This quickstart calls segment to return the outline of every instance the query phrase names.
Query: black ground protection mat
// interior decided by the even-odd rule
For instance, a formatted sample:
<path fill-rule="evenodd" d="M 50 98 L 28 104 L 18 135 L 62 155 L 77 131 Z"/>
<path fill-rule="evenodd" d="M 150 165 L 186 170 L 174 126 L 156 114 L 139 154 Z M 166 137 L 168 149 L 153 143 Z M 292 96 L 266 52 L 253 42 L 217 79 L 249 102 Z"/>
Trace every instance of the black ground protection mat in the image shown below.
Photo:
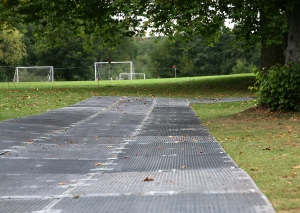
<path fill-rule="evenodd" d="M 167 155 L 158 157 L 157 156 L 151 157 L 144 156 L 139 157 L 139 156 L 131 158 L 114 160 L 115 166 L 110 167 L 111 170 L 105 171 L 110 173 L 115 172 L 145 171 L 166 170 L 180 169 L 182 168 L 191 169 L 224 168 L 228 168 L 235 167 L 235 164 L 231 160 L 226 154 L 220 154 L 217 158 L 215 154 L 191 155 L 179 155 L 171 154 Z"/>
<path fill-rule="evenodd" d="M 205 155 L 210 154 L 223 155 L 224 151 L 219 143 L 209 143 L 211 142 L 203 143 L 178 142 L 176 143 L 147 143 L 133 143 L 127 144 L 125 149 L 123 149 L 121 153 L 117 156 L 121 159 L 127 156 L 131 158 L 136 157 L 152 157 L 156 156 L 157 157 L 176 156 Z"/>
<path fill-rule="evenodd" d="M 46 199 L 48 200 L 42 199 L 28 199 L 24 198 L 22 199 L 0 199 L 0 208 L 3 212 L 20 213 L 26 213 L 39 212 L 43 212 L 43 208 L 51 203 L 52 200 Z"/>
<path fill-rule="evenodd" d="M 73 193 L 85 197 L 85 196 L 126 195 L 140 195 L 140 196 L 164 194 L 165 195 L 199 193 L 201 194 L 234 193 L 250 192 L 254 193 L 258 191 L 257 187 L 254 186 L 252 180 L 243 172 L 237 168 L 201 169 L 203 170 L 190 170 L 183 168 L 176 170 L 162 170 L 138 172 L 109 173 L 93 174 L 91 181 L 95 181 L 92 184 L 75 189 L 74 189 Z M 154 181 L 144 181 L 146 177 L 152 177 Z"/>
<path fill-rule="evenodd" d="M 93 169 L 95 168 L 95 164 L 98 163 L 98 160 L 85 160 L 63 159 L 11 159 L 5 158 L 0 160 L 0 170 L 5 174 L 11 174 L 15 175 L 24 174 L 80 174 L 80 175 L 89 173 Z M 107 159 L 102 159 L 105 160 Z"/>
<path fill-rule="evenodd" d="M 60 143 L 58 140 L 57 144 L 43 143 L 38 143 L 36 142 L 28 145 L 23 149 L 15 149 L 11 151 L 7 154 L 2 156 L 3 158 L 26 159 L 55 159 L 59 160 L 63 159 L 86 160 L 86 159 L 91 160 L 100 160 L 104 161 L 112 156 L 112 154 L 119 145 L 113 144 L 93 144 L 93 145 L 86 143 L 80 143 L 75 142 L 69 141 Z"/>
<path fill-rule="evenodd" d="M 101 212 L 215 212 L 264 212 L 275 212 L 268 200 L 261 192 L 250 177 L 234 163 L 232 159 L 225 153 L 219 142 L 214 139 L 200 122 L 188 103 L 192 100 L 160 98 L 118 97 L 95 97 L 71 106 L 38 115 L 5 121 L 0 123 L 0 212 L 11 213 L 55 213 L 76 212 L 80 213 Z M 209 103 L 213 100 L 203 100 Z"/>
<path fill-rule="evenodd" d="M 111 195 L 95 197 L 84 197 L 77 200 L 75 199 L 63 199 L 55 206 L 57 211 L 62 210 L 67 213 L 78 212 L 94 213 L 101 212 L 105 213 L 134 212 L 183 212 L 187 213 L 206 212 L 216 212 L 220 213 L 237 212 L 249 213 L 254 212 L 269 212 L 266 208 L 262 207 L 267 204 L 263 200 L 253 193 L 226 193 L 224 194 L 187 194 L 183 195 L 181 194 L 175 195 L 160 194 L 145 196 L 119 196 Z"/>
<path fill-rule="evenodd" d="M 74 174 L 27 174 L 14 174 L 0 175 L 1 180 L 0 191 L 0 200 L 3 199 L 47 199 L 56 198 L 57 196 L 61 196 L 70 188 L 78 186 L 90 186 L 88 181 L 86 181 L 86 174 L 82 175 Z M 84 180 L 84 183 L 81 181 Z"/>

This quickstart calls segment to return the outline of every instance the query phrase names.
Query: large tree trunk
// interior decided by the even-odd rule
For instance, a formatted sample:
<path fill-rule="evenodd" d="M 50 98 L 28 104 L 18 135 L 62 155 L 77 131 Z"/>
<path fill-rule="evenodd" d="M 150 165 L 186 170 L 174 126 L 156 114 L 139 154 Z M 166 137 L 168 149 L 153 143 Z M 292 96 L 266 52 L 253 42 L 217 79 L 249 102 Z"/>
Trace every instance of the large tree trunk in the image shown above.
<path fill-rule="evenodd" d="M 260 69 L 263 70 L 263 69 L 266 71 L 276 64 L 281 64 L 282 66 L 285 62 L 284 52 L 284 48 L 283 44 L 272 44 L 268 45 L 267 42 L 268 38 L 266 33 L 262 33 L 264 34 L 261 37 L 261 65 Z M 270 22 L 269 18 L 266 15 L 263 9 L 261 7 L 260 12 L 260 25 L 263 32 L 268 32 L 268 26 Z"/>
<path fill-rule="evenodd" d="M 285 62 L 284 53 L 284 49 L 282 44 L 272 44 L 268 46 L 265 43 L 265 41 L 262 41 L 261 56 L 261 70 L 263 69 L 266 71 L 276 64 L 281 64 L 282 66 Z"/>
<path fill-rule="evenodd" d="M 293 4 L 295 4 L 294 8 L 292 11 L 288 11 L 288 45 L 285 51 L 285 61 L 286 63 L 291 62 L 300 64 L 300 2 L 296 2 Z"/>

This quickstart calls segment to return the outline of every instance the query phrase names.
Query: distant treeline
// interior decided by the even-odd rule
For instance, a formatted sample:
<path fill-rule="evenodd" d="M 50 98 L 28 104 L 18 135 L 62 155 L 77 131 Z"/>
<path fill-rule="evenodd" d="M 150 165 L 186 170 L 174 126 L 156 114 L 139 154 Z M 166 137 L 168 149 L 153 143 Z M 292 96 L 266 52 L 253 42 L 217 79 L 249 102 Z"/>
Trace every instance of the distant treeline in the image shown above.
<path fill-rule="evenodd" d="M 207 45 L 201 37 L 197 37 L 187 40 L 180 36 L 171 38 L 165 37 L 145 37 L 147 38 L 136 37 L 124 38 L 117 44 L 111 44 L 102 45 L 102 40 L 94 38 L 87 42 L 88 38 L 66 32 L 66 37 L 62 39 L 60 44 L 51 44 L 51 38 L 44 39 L 35 37 L 34 32 L 34 26 L 30 25 L 25 26 L 21 25 L 6 33 L 3 30 L 0 34 L 0 53 L 6 54 L 4 59 L 0 57 L 0 81 L 11 80 L 14 74 L 14 67 L 19 66 L 54 66 L 55 72 L 55 80 L 93 80 L 95 75 L 93 66 L 94 62 L 107 61 L 133 61 L 134 72 L 139 73 L 145 73 L 147 78 L 161 78 L 174 77 L 176 68 L 176 77 L 213 75 L 237 73 L 252 72 L 253 68 L 260 66 L 260 50 L 258 46 L 250 48 L 242 43 L 233 42 L 235 39 L 231 33 L 227 31 L 223 33 L 219 41 L 212 45 Z"/>

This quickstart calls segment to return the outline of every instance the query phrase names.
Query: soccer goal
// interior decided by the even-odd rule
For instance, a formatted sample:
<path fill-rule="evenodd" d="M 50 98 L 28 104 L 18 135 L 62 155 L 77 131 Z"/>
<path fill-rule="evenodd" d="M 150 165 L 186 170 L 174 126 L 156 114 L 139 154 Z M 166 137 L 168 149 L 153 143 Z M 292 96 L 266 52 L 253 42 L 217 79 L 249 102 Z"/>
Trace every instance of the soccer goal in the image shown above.
<path fill-rule="evenodd" d="M 54 80 L 54 70 L 53 66 L 29 66 L 27 67 L 16 67 L 16 68 L 14 76 L 14 82 L 53 82 Z"/>
<path fill-rule="evenodd" d="M 98 80 L 115 80 L 119 79 L 119 74 L 122 73 L 129 73 L 129 79 L 131 80 L 133 76 L 133 63 L 130 61 L 125 61 L 121 62 L 95 62 L 94 66 L 95 70 L 95 81 Z"/>
<path fill-rule="evenodd" d="M 133 74 L 129 73 L 119 73 L 119 79 L 122 80 L 128 80 L 133 79 L 131 80 L 136 79 L 146 79 L 146 77 L 145 73 L 131 73 Z"/>

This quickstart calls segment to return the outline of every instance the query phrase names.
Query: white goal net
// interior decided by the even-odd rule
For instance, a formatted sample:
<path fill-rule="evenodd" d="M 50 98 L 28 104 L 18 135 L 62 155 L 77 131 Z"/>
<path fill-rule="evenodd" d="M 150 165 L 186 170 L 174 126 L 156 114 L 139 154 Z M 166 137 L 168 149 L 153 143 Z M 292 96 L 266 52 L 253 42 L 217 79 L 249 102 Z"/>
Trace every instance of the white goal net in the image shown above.
<path fill-rule="evenodd" d="M 120 77 L 119 73 L 129 73 L 129 78 L 127 79 L 131 80 L 133 77 L 133 63 L 130 61 L 125 61 L 121 62 L 95 62 L 95 66 L 94 64 L 95 70 L 95 80 L 118 80 Z"/>
<path fill-rule="evenodd" d="M 16 67 L 14 78 L 14 82 L 53 82 L 54 80 L 54 70 L 53 66 L 30 66 L 26 67 Z"/>
<path fill-rule="evenodd" d="M 145 73 L 131 73 L 133 74 L 129 73 L 119 73 L 119 79 L 122 80 L 127 80 L 134 79 L 132 80 L 142 79 L 146 79 L 146 77 Z"/>

